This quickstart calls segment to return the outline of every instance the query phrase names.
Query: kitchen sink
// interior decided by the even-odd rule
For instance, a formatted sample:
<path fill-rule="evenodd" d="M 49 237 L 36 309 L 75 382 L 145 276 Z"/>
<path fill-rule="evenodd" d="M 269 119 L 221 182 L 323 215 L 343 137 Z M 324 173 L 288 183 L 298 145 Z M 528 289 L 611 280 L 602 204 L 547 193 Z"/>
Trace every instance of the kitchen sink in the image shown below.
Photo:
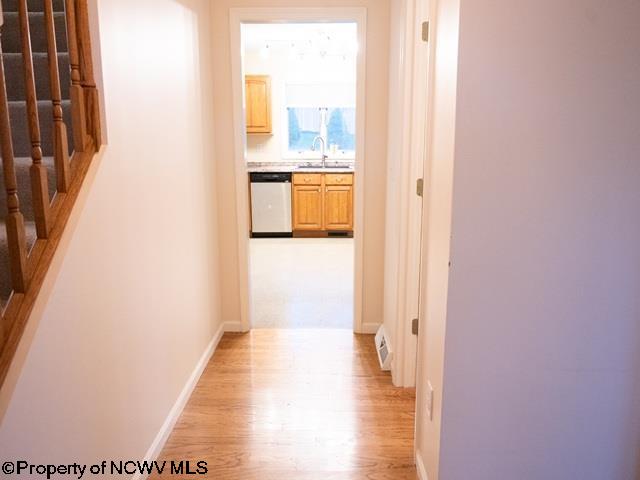
<path fill-rule="evenodd" d="M 346 171 L 353 172 L 355 167 L 346 165 L 327 165 L 323 167 L 321 166 L 300 166 L 296 168 L 296 171 L 309 171 L 340 170 Z"/>

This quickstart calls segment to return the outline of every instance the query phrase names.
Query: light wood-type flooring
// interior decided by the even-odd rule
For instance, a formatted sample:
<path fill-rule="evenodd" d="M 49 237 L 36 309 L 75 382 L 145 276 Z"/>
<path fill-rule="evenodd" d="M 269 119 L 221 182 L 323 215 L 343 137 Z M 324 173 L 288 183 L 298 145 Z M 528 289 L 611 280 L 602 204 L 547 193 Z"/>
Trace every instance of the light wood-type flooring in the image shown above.
<path fill-rule="evenodd" d="M 208 474 L 190 477 L 225 480 L 417 480 L 413 457 L 415 391 L 393 387 L 390 376 L 379 369 L 372 335 L 357 336 L 348 330 L 264 330 L 243 334 L 225 334 L 160 456 L 160 460 L 207 461 Z M 164 475 L 151 478 L 188 478 Z"/>

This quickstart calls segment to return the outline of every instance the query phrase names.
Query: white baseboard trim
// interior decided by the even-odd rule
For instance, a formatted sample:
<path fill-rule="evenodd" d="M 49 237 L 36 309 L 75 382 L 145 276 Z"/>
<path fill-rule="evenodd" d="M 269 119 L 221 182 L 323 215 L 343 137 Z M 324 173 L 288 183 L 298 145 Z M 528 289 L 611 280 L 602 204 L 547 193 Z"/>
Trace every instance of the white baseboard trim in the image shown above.
<path fill-rule="evenodd" d="M 382 324 L 374 323 L 363 323 L 362 326 L 360 334 L 376 334 L 381 325 Z"/>
<path fill-rule="evenodd" d="M 236 333 L 240 333 L 244 332 L 241 321 L 227 321 L 222 324 L 224 331 L 225 332 Z"/>
<path fill-rule="evenodd" d="M 146 454 L 144 460 L 150 462 L 156 460 L 161 453 L 164 446 L 198 382 L 204 370 L 217 347 L 225 331 L 224 328 L 225 324 L 221 324 L 202 356 L 196 365 L 194 370 L 185 385 Z M 144 480 L 149 476 L 138 473 L 132 477 L 132 480 Z"/>
<path fill-rule="evenodd" d="M 420 480 L 429 480 L 427 472 L 423 462 L 421 453 L 418 449 L 416 452 L 416 463 L 417 473 Z"/>

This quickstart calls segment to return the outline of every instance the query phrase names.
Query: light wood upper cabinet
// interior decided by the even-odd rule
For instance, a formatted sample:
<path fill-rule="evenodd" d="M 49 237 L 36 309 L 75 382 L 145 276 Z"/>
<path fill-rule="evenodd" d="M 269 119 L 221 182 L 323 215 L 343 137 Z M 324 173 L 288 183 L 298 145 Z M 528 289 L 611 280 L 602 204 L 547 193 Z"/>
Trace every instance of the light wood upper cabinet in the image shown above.
<path fill-rule="evenodd" d="M 268 134 L 272 133 L 271 100 L 271 80 L 269 76 L 247 75 L 245 79 L 246 105 L 246 120 L 247 134 L 255 133 Z"/>

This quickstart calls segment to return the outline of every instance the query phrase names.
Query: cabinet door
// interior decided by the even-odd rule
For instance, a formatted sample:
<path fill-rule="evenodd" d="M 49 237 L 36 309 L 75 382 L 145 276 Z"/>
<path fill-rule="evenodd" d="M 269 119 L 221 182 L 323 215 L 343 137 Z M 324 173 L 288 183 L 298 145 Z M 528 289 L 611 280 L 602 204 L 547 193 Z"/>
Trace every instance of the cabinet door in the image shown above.
<path fill-rule="evenodd" d="M 246 113 L 247 133 L 271 133 L 271 108 L 270 77 L 266 76 L 246 76 L 245 80 L 246 98 Z"/>
<path fill-rule="evenodd" d="M 294 212 L 294 230 L 299 231 L 313 231 L 322 230 L 323 226 L 322 216 L 323 210 L 323 198 L 321 186 L 294 185 L 294 192 L 293 208 Z"/>
<path fill-rule="evenodd" d="M 335 185 L 328 185 L 325 191 L 325 202 L 324 229 L 328 231 L 353 231 L 353 187 L 348 185 L 341 186 Z"/>

